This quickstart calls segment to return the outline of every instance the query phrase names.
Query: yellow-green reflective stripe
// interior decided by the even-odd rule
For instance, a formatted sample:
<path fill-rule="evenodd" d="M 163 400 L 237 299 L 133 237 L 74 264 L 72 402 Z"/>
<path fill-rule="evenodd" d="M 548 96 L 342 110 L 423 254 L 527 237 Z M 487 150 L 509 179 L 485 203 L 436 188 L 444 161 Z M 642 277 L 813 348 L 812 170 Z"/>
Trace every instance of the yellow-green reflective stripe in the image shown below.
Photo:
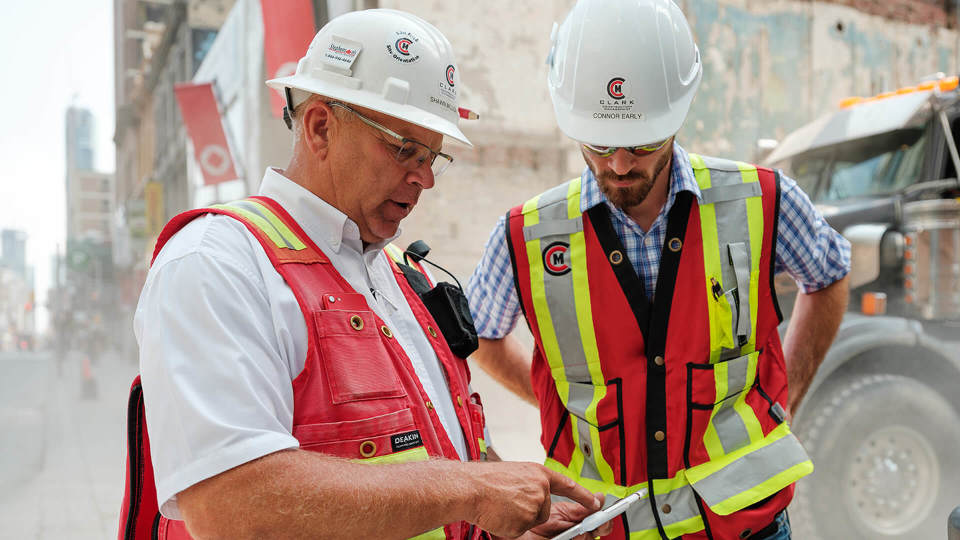
<path fill-rule="evenodd" d="M 757 501 L 764 499 L 812 472 L 814 467 L 812 461 L 808 460 L 793 466 L 777 474 L 760 484 L 748 490 L 738 494 L 710 507 L 712 511 L 720 515 L 729 515 Z"/>
<path fill-rule="evenodd" d="M 369 464 L 383 464 L 402 463 L 428 460 L 429 456 L 425 447 L 421 446 L 416 448 L 375 457 L 354 460 L 360 463 Z"/>
<path fill-rule="evenodd" d="M 478 438 L 478 445 L 481 452 L 486 453 L 487 453 L 487 446 L 485 442 L 485 439 L 481 438 Z"/>
<path fill-rule="evenodd" d="M 623 498 L 643 488 L 647 488 L 647 483 L 636 484 L 628 487 L 580 476 L 579 473 L 579 467 L 574 468 L 572 464 L 569 468 L 553 458 L 546 458 L 544 465 L 547 468 L 564 475 L 572 479 L 587 489 L 596 492 L 601 492 L 610 494 L 618 498 Z"/>
<path fill-rule="evenodd" d="M 563 363 L 546 298 L 546 293 L 544 283 L 544 271 L 541 257 L 540 240 L 535 238 L 526 242 L 526 250 L 530 272 L 531 298 L 537 323 L 543 346 L 543 352 L 554 375 L 561 401 L 566 404 L 569 390 L 565 376 Z M 535 225 L 539 223 L 539 211 L 537 207 L 539 195 L 527 201 L 522 208 L 524 227 Z"/>
<path fill-rule="evenodd" d="M 741 349 L 742 353 L 751 352 L 756 349 L 756 335 L 759 298 L 758 292 L 760 259 L 764 242 L 764 221 L 762 197 L 749 197 L 746 201 L 750 239 L 751 263 L 750 317 L 751 325 L 751 330 L 748 343 Z M 755 167 L 742 163 L 738 163 L 744 183 L 759 182 L 758 172 Z"/>
<path fill-rule="evenodd" d="M 388 256 L 392 258 L 395 262 L 399 263 L 403 263 L 403 251 L 398 247 L 391 243 L 386 245 L 385 249 L 387 252 Z"/>
<path fill-rule="evenodd" d="M 707 425 L 703 439 L 706 450 L 711 460 L 718 458 L 724 454 L 724 449 L 717 431 L 714 420 L 719 409 L 719 405 L 715 405 L 710 415 L 710 419 Z M 715 403 L 720 404 L 727 396 L 728 367 L 727 363 L 716 363 L 714 366 L 715 390 L 716 390 Z"/>
<path fill-rule="evenodd" d="M 751 444 L 758 442 L 764 438 L 762 427 L 753 409 L 746 402 L 746 397 L 753 384 L 756 379 L 759 353 L 753 352 L 748 355 L 748 363 L 746 381 L 748 382 L 742 392 L 737 396 L 733 407 L 741 418 L 748 432 Z M 755 334 L 755 330 L 751 330 L 751 335 Z M 757 327 L 753 326 L 750 328 L 754 329 Z"/>
<path fill-rule="evenodd" d="M 298 251 L 306 248 L 306 246 L 295 233 L 291 230 L 270 210 L 265 206 L 255 200 L 247 199 L 243 201 L 254 206 L 255 206 L 270 223 L 274 226 L 293 249 Z"/>
<path fill-rule="evenodd" d="M 273 228 L 269 222 L 260 216 L 243 208 L 227 204 L 220 204 L 211 206 L 211 208 L 227 210 L 240 215 L 256 226 L 279 248 L 287 248 L 287 244 L 277 231 Z"/>
<path fill-rule="evenodd" d="M 604 458 L 603 451 L 599 436 L 597 412 L 599 402 L 605 397 L 607 389 L 602 371 L 592 316 L 592 309 L 586 260 L 586 245 L 583 230 L 570 234 L 571 267 L 576 316 L 584 353 L 594 390 L 592 400 L 584 412 L 588 421 L 592 446 L 595 450 L 592 454 L 598 472 L 602 480 L 610 483 L 614 482 L 613 470 Z M 577 178 L 569 183 L 567 195 L 567 219 L 575 219 L 581 216 L 580 205 L 581 179 Z M 580 446 L 576 445 L 577 452 L 580 453 Z"/>
<path fill-rule="evenodd" d="M 710 330 L 710 363 L 716 363 L 719 359 L 723 347 L 734 348 L 733 338 L 731 334 L 732 320 L 731 308 L 723 295 L 715 300 L 711 278 L 716 279 L 723 287 L 721 266 L 719 255 L 719 244 L 714 203 L 699 205 L 704 262 L 707 307 Z M 712 187 L 710 173 L 701 156 L 690 153 L 689 157 L 701 192 Z"/>
<path fill-rule="evenodd" d="M 446 534 L 444 528 L 440 526 L 440 528 L 435 529 L 411 538 L 410 540 L 446 540 Z"/>

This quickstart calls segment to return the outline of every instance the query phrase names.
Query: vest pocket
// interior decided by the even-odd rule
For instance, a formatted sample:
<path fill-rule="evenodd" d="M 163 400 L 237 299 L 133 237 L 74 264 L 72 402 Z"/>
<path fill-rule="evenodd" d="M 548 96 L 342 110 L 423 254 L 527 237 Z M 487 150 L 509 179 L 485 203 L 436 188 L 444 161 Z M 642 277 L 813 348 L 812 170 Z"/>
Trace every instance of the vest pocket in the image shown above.
<path fill-rule="evenodd" d="M 339 404 L 353 401 L 400 397 L 405 395 L 398 376 L 393 356 L 384 343 L 384 339 L 392 339 L 392 333 L 379 323 L 372 311 L 325 310 L 314 313 L 317 331 L 319 348 L 333 403 Z"/>
<path fill-rule="evenodd" d="M 396 411 L 372 417 L 336 422 L 309 424 L 294 426 L 293 434 L 298 440 L 302 449 L 319 452 L 325 454 L 372 463 L 388 463 L 427 460 L 428 454 L 410 408 Z"/>
<path fill-rule="evenodd" d="M 567 383 L 567 398 L 564 403 L 570 415 L 572 443 L 575 448 L 571 465 L 577 462 L 576 455 L 582 456 L 582 468 L 579 472 L 582 477 L 613 483 L 625 477 L 624 471 L 620 470 L 624 450 L 623 445 L 623 426 L 621 418 L 622 404 L 621 379 L 614 379 L 604 386 L 581 383 Z"/>
<path fill-rule="evenodd" d="M 695 454 L 701 443 L 710 459 L 727 454 L 763 438 L 763 430 L 754 410 L 746 401 L 747 394 L 754 385 L 757 375 L 757 364 L 760 352 L 756 351 L 736 358 L 714 364 L 688 364 L 688 396 L 691 442 Z"/>

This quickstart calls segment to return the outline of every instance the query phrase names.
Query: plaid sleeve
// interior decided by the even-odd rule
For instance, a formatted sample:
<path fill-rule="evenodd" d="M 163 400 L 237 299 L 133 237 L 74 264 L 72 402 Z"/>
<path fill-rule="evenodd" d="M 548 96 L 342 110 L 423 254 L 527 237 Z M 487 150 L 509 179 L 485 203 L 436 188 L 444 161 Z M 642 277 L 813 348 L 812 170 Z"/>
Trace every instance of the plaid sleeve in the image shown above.
<path fill-rule="evenodd" d="M 480 338 L 497 339 L 505 337 L 514 329 L 521 312 L 520 306 L 514 284 L 514 276 L 508 249 L 505 230 L 505 217 L 501 216 L 489 237 L 480 261 L 469 279 L 466 289 L 469 306 Z"/>
<path fill-rule="evenodd" d="M 791 178 L 781 174 L 781 195 L 775 273 L 786 271 L 793 277 L 801 291 L 808 293 L 817 291 L 845 277 L 850 269 L 850 243 L 829 225 L 807 196 Z"/>

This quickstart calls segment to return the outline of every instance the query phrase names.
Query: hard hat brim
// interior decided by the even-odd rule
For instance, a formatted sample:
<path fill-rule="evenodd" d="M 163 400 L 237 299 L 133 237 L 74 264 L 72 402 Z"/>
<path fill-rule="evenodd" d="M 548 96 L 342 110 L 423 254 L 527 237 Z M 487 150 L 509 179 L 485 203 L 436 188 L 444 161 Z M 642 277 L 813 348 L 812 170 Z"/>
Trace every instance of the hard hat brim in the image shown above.
<path fill-rule="evenodd" d="M 457 125 L 439 116 L 425 111 L 421 108 L 388 100 L 368 91 L 350 89 L 339 85 L 330 84 L 315 78 L 298 75 L 294 75 L 265 81 L 268 87 L 282 92 L 287 87 L 325 96 L 336 100 L 370 109 L 430 130 L 451 138 L 471 147 L 473 145 Z"/>

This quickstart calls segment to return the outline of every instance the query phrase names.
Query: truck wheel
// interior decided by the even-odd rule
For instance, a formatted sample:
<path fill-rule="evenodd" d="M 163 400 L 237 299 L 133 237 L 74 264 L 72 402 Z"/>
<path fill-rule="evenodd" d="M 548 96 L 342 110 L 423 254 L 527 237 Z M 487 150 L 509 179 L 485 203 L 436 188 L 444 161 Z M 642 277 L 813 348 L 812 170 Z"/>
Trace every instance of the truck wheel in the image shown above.
<path fill-rule="evenodd" d="M 913 379 L 897 375 L 877 375 L 858 375 L 832 385 L 828 392 L 809 404 L 809 412 L 797 424 L 797 433 L 814 462 L 815 473 L 799 482 L 793 507 L 798 539 L 922 539 L 942 537 L 946 518 L 960 498 L 960 418 L 947 401 L 931 388 Z"/>

